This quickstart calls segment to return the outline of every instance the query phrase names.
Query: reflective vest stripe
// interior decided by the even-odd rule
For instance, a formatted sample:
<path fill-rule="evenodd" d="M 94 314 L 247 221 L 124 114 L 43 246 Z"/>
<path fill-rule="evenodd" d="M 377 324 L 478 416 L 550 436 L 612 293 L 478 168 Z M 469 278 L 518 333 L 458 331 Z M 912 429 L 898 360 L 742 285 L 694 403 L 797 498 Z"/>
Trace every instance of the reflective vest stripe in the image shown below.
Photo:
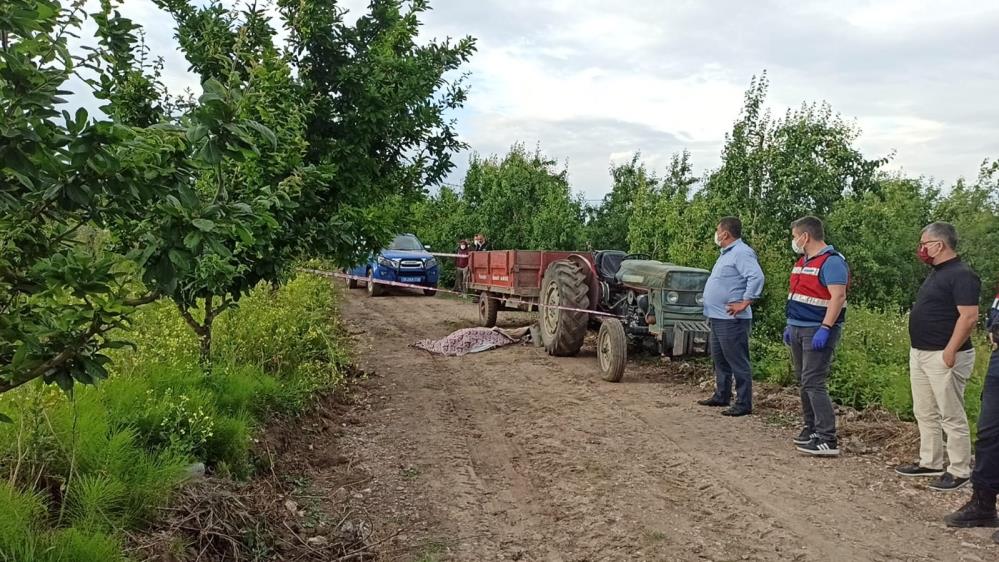
<path fill-rule="evenodd" d="M 792 268 L 792 274 L 798 275 L 819 276 L 820 268 L 816 267 L 804 267 L 796 266 Z"/>
<path fill-rule="evenodd" d="M 828 307 L 830 303 L 830 299 L 823 299 L 796 293 L 789 293 L 788 298 L 789 300 L 820 307 Z M 845 301 L 842 308 L 846 308 L 847 304 Z"/>

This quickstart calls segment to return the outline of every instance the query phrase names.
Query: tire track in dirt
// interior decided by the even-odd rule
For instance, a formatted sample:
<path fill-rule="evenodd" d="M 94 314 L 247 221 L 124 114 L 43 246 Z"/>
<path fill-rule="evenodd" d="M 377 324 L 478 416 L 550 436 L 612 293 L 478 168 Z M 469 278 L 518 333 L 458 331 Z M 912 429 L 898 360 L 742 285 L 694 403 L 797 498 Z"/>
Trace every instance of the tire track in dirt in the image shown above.
<path fill-rule="evenodd" d="M 455 301 L 407 296 L 366 299 L 355 293 L 346 301 L 344 318 L 367 333 L 358 339 L 362 367 L 378 374 L 368 385 L 383 397 L 348 438 L 356 458 L 374 478 L 367 502 L 378 531 L 385 536 L 420 519 L 420 532 L 407 532 L 384 551 L 385 559 L 414 560 L 425 550 L 444 560 L 989 560 L 999 556 L 984 532 L 942 531 L 938 518 L 965 498 L 961 493 L 944 498 L 884 476 L 884 467 L 865 458 L 811 459 L 793 452 L 787 432 L 768 427 L 758 418 L 731 420 L 691 405 L 697 390 L 687 386 L 631 379 L 616 385 L 599 380 L 594 356 L 555 360 L 536 348 L 512 347 L 458 359 L 433 357 L 408 347 L 416 338 L 441 336 L 472 323 L 475 307 Z"/>

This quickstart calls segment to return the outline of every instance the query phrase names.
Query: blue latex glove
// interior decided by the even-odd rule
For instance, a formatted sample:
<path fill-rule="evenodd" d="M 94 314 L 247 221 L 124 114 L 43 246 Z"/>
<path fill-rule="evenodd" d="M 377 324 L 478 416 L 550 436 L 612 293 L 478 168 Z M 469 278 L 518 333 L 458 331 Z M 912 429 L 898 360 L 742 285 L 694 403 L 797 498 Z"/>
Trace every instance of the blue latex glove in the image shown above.
<path fill-rule="evenodd" d="M 787 326 L 783 334 L 783 343 L 788 346 L 792 345 L 791 344 L 791 330 L 792 330 L 790 326 Z"/>
<path fill-rule="evenodd" d="M 827 345 L 830 333 L 829 328 L 823 326 L 813 335 L 812 342 L 812 350 L 818 351 L 824 349 Z"/>

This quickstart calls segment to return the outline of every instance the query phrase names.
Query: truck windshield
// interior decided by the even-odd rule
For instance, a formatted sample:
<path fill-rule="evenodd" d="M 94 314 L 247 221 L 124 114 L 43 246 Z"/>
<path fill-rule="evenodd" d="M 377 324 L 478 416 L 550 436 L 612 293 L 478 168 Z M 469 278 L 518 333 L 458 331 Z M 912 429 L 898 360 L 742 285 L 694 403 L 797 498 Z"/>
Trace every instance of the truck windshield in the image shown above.
<path fill-rule="evenodd" d="M 390 250 L 398 250 L 423 251 L 424 248 L 420 241 L 414 236 L 406 235 L 398 235 L 387 248 Z"/>
<path fill-rule="evenodd" d="M 684 272 L 672 272 L 668 275 L 667 282 L 667 288 L 672 290 L 683 291 L 702 291 L 707 280 L 708 274 L 700 272 Z"/>

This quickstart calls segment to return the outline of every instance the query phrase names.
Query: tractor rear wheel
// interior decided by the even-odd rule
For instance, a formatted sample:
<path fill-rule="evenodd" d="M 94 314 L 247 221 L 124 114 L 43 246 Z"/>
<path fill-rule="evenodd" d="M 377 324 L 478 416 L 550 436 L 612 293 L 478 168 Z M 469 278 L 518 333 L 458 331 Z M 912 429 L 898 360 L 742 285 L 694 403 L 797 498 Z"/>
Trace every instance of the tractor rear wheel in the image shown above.
<path fill-rule="evenodd" d="M 623 376 L 627 359 L 628 342 L 622 323 L 616 320 L 607 320 L 602 323 L 598 334 L 597 345 L 597 355 L 603 379 L 609 382 L 620 382 Z"/>
<path fill-rule="evenodd" d="M 571 356 L 577 354 L 582 346 L 587 329 L 590 305 L 587 273 L 576 263 L 566 260 L 561 260 L 552 263 L 546 270 L 542 282 L 540 304 L 540 319 L 542 338 L 546 350 L 551 356 Z M 566 307 L 579 309 L 575 311 L 557 307 Z"/>
<path fill-rule="evenodd" d="M 483 291 L 479 296 L 478 304 L 479 318 L 479 322 L 481 326 L 490 328 L 496 326 L 499 302 L 495 297 L 491 296 L 489 292 Z"/>

